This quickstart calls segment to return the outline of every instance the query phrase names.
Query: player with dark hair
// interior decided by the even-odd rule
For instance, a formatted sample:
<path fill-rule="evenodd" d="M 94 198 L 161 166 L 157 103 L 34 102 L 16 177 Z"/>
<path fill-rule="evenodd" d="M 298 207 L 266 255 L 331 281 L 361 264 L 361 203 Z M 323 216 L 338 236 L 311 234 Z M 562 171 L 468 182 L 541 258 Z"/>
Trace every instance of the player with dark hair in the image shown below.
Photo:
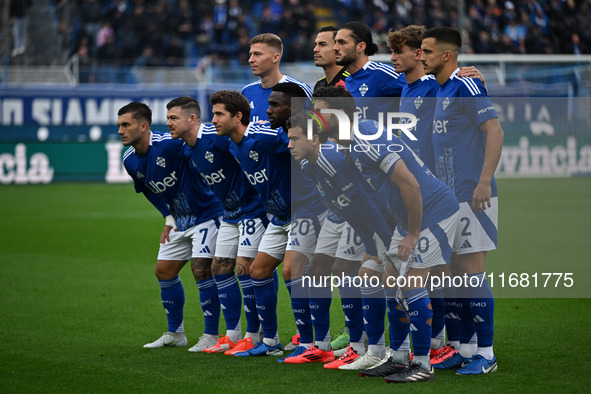
<path fill-rule="evenodd" d="M 160 247 L 155 270 L 161 289 L 161 296 L 168 322 L 168 331 L 155 341 L 143 346 L 147 348 L 156 348 L 166 346 L 186 346 L 187 342 L 183 325 L 184 291 L 178 274 L 188 260 L 191 260 L 191 268 L 198 287 L 205 325 L 205 335 L 217 336 L 220 307 L 216 285 L 211 272 L 211 266 L 219 224 L 223 210 L 222 206 L 203 179 L 194 177 L 185 160 L 178 160 L 182 155 L 183 143 L 172 139 L 170 135 L 150 131 L 151 119 L 151 109 L 143 103 L 133 102 L 121 108 L 118 112 L 119 135 L 124 146 L 131 147 L 124 153 L 123 162 L 126 170 L 133 180 L 136 193 L 142 193 L 158 209 L 165 219 L 165 225 L 160 238 Z"/>
<path fill-rule="evenodd" d="M 280 37 L 271 33 L 262 33 L 251 39 L 249 43 L 250 50 L 249 55 L 249 63 L 253 72 L 253 75 L 259 77 L 258 81 L 248 84 L 242 89 L 242 93 L 247 99 L 251 108 L 250 119 L 254 122 L 261 120 L 267 120 L 267 116 L 266 111 L 268 107 L 267 101 L 271 92 L 272 87 L 278 83 L 287 82 L 292 82 L 302 86 L 308 96 L 311 97 L 312 92 L 308 85 L 293 78 L 281 74 L 279 67 L 283 50 L 283 45 Z"/>
<path fill-rule="evenodd" d="M 223 220 L 219 229 L 216 245 L 215 257 L 212 266 L 213 276 L 217 286 L 221 307 L 226 323 L 227 334 L 222 337 L 205 337 L 202 343 L 197 344 L 195 350 L 210 353 L 223 352 L 228 355 L 248 350 L 259 342 L 259 322 L 256 310 L 250 276 L 250 266 L 257 253 L 259 244 L 268 222 L 266 215 L 257 192 L 247 180 L 239 165 L 229 151 L 231 141 L 226 137 L 218 136 L 214 125 L 201 123 L 201 108 L 196 98 L 184 96 L 173 99 L 167 105 L 167 123 L 172 137 L 182 139 L 185 143 L 184 155 L 196 176 L 204 179 L 224 206 Z M 240 323 L 241 319 L 242 295 L 240 289 L 239 280 L 244 294 L 244 307 L 247 323 L 245 339 L 242 339 Z"/>
<path fill-rule="evenodd" d="M 440 87 L 437 93 L 437 102 L 433 119 L 433 140 L 436 175 L 454 191 L 460 204 L 460 216 L 453 250 L 452 269 L 455 275 L 467 274 L 469 278 L 477 278 L 482 285 L 475 289 L 457 288 L 462 305 L 460 317 L 462 322 L 459 352 L 441 364 L 446 368 L 459 368 L 457 374 L 482 374 L 496 371 L 497 365 L 493 350 L 494 314 L 494 299 L 484 272 L 486 252 L 497 248 L 498 196 L 494 175 L 502 151 L 503 133 L 498 117 L 483 85 L 477 80 L 458 76 L 457 58 L 462 44 L 461 34 L 455 29 L 444 27 L 429 29 L 423 34 L 421 59 L 426 73 L 434 75 Z M 477 348 L 472 345 L 477 336 Z"/>
<path fill-rule="evenodd" d="M 291 223 L 291 190 L 290 169 L 290 158 L 287 146 L 288 140 L 285 132 L 271 129 L 267 125 L 249 122 L 250 107 L 246 98 L 236 91 L 222 90 L 211 95 L 210 102 L 213 107 L 213 122 L 218 135 L 228 137 L 232 141 L 229 146 L 230 152 L 236 159 L 247 178 L 259 195 L 266 212 L 273 216 L 259 245 L 258 252 L 251 266 L 250 271 L 255 297 L 256 307 L 264 336 L 263 341 L 248 351 L 236 353 L 235 356 L 283 355 L 283 348 L 279 340 L 277 324 L 277 293 L 273 273 L 284 257 L 288 239 L 288 233 Z"/>
<path fill-rule="evenodd" d="M 353 21 L 340 26 L 335 38 L 334 48 L 336 56 L 336 64 L 345 67 L 350 74 L 345 81 L 347 90 L 356 98 L 358 110 L 362 119 L 379 120 L 379 113 L 398 110 L 398 102 L 395 98 L 400 97 L 401 92 L 406 83 L 403 75 L 397 72 L 389 65 L 370 61 L 369 57 L 377 52 L 378 48 L 373 40 L 370 28 L 364 23 Z M 372 98 L 371 101 L 364 100 L 365 97 Z"/>
<path fill-rule="evenodd" d="M 433 176 L 418 157 L 396 136 L 377 136 L 377 125 L 372 121 L 360 121 L 356 127 L 351 127 L 351 141 L 350 152 L 351 160 L 362 174 L 364 179 L 387 204 L 387 209 L 382 211 L 396 221 L 397 225 L 389 243 L 388 259 L 396 270 L 397 276 L 420 277 L 425 280 L 432 266 L 448 263 L 451 257 L 451 247 L 457 221 L 458 204 L 451 190 Z M 413 332 L 414 362 L 407 366 L 400 365 L 397 372 L 386 377 L 386 381 L 403 382 L 430 380 L 434 376 L 429 359 L 432 314 L 429 297 L 422 281 L 415 283 L 409 282 L 402 288 Z M 383 333 L 383 314 L 378 321 L 381 299 L 370 287 L 363 292 L 364 314 L 370 347 L 367 353 L 343 369 L 364 369 L 379 364 L 384 355 L 384 338 L 378 338 L 375 334 Z M 388 314 L 391 332 L 401 331 L 408 333 L 408 325 L 401 324 L 405 319 L 404 309 L 391 304 L 389 309 L 397 309 Z M 347 99 L 340 88 L 326 88 L 326 99 L 316 99 L 315 109 L 343 109 L 329 100 L 333 96 L 341 97 L 341 102 Z M 381 264 L 368 265 L 366 261 L 362 267 L 366 272 L 373 271 L 379 274 Z M 345 111 L 351 122 L 351 108 Z M 339 172 L 338 168 L 332 166 L 331 172 Z M 395 300 L 395 293 L 387 297 Z"/>
<path fill-rule="evenodd" d="M 325 216 L 326 209 L 321 202 L 317 191 L 311 179 L 302 174 L 296 163 L 291 163 L 291 204 L 292 221 L 288 236 L 288 243 L 283 264 L 282 272 L 285 283 L 290 295 L 292 309 L 298 330 L 298 334 L 292 340 L 294 352 L 279 361 L 289 363 L 294 362 L 294 358 L 312 348 L 313 336 L 313 329 L 310 311 L 308 288 L 302 286 L 302 279 L 309 260 L 314 252 L 318 232 Z M 275 84 L 269 97 L 269 107 L 267 111 L 272 129 L 286 130 L 285 126 L 292 113 L 293 108 L 297 113 L 307 104 L 307 94 L 301 86 L 292 82 Z M 332 352 L 323 355 L 326 360 L 334 361 L 334 356 Z"/>
<path fill-rule="evenodd" d="M 322 26 L 319 30 L 316 37 L 313 52 L 315 66 L 323 68 L 325 76 L 319 79 L 314 86 L 313 91 L 326 86 L 338 86 L 346 88 L 345 80 L 350 74 L 345 67 L 336 64 L 336 58 L 334 48 L 335 42 L 335 38 L 338 28 L 334 26 Z"/>
<path fill-rule="evenodd" d="M 423 64 L 420 60 L 422 36 L 426 30 L 424 26 L 411 25 L 398 30 L 390 30 L 388 34 L 388 45 L 392 53 L 391 59 L 397 72 L 404 73 L 407 83 L 402 92 L 400 104 L 400 112 L 413 114 L 417 119 L 417 124 L 411 131 L 416 140 L 411 140 L 406 133 L 401 133 L 400 137 L 417 155 L 434 174 L 435 166 L 433 155 L 432 134 L 432 121 L 435 108 L 436 94 L 440 86 L 432 75 L 426 75 Z M 433 308 L 431 364 L 437 369 L 440 363 L 453 356 L 459 346 L 459 322 L 454 286 L 440 286 L 430 289 L 429 294 Z M 475 67 L 466 67 L 460 70 L 467 76 L 472 75 L 484 81 L 483 77 Z M 431 276 L 441 276 L 441 272 L 451 276 L 450 266 L 435 266 Z M 447 336 L 449 345 L 445 345 L 445 328 L 447 328 Z M 393 360 L 398 361 L 400 354 L 394 353 Z M 448 301 L 444 301 L 444 292 Z M 402 119 L 404 123 L 409 119 Z"/>

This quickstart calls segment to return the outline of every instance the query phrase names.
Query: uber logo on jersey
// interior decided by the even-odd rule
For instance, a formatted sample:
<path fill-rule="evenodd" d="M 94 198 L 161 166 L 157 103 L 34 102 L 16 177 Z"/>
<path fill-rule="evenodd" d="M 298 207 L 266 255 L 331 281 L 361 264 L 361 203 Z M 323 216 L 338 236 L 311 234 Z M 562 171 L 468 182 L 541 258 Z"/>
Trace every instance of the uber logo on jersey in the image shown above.
<path fill-rule="evenodd" d="M 263 169 L 263 170 L 255 172 L 256 173 L 250 174 L 244 170 L 244 172 L 247 178 L 252 185 L 255 186 L 260 183 L 263 183 L 269 180 L 266 174 L 266 169 Z"/>
<path fill-rule="evenodd" d="M 156 182 L 153 180 L 151 181 L 147 184 L 146 185 L 150 190 L 156 194 L 161 193 L 167 190 L 167 188 L 174 186 L 177 180 L 176 173 L 176 171 L 172 173 L 171 172 L 170 176 L 163 178 L 161 182 Z"/>
<path fill-rule="evenodd" d="M 449 122 L 449 120 L 434 120 L 433 123 L 433 133 L 437 133 L 439 134 L 443 133 L 447 133 L 447 125 Z"/>
<path fill-rule="evenodd" d="M 339 206 L 340 207 L 347 207 L 351 202 L 351 201 L 348 197 L 343 194 L 342 194 L 338 196 L 337 199 L 332 201 L 332 203 Z"/>

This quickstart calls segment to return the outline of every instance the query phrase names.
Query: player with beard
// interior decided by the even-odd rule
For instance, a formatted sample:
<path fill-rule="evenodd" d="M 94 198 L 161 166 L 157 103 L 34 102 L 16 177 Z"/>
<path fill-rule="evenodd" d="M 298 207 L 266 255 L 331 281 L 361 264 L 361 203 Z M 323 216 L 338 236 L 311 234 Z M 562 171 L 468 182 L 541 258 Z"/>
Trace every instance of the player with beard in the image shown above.
<path fill-rule="evenodd" d="M 356 98 L 357 108 L 361 119 L 379 120 L 379 113 L 398 112 L 398 99 L 406 83 L 404 75 L 396 72 L 392 66 L 386 64 L 370 61 L 369 57 L 377 52 L 378 47 L 373 41 L 370 28 L 363 23 L 354 21 L 343 24 L 336 33 L 334 49 L 336 58 L 336 64 L 345 67 L 350 74 L 345 80 L 347 90 Z M 364 100 L 364 98 L 371 98 L 371 100 Z"/>
<path fill-rule="evenodd" d="M 323 68 L 325 76 L 319 79 L 314 86 L 313 91 L 326 86 L 338 86 L 346 88 L 345 80 L 350 74 L 348 70 L 344 67 L 336 64 L 336 58 L 334 49 L 335 41 L 335 37 L 338 30 L 335 26 L 323 26 L 318 32 L 315 41 L 315 45 L 313 52 L 314 62 L 315 66 Z"/>

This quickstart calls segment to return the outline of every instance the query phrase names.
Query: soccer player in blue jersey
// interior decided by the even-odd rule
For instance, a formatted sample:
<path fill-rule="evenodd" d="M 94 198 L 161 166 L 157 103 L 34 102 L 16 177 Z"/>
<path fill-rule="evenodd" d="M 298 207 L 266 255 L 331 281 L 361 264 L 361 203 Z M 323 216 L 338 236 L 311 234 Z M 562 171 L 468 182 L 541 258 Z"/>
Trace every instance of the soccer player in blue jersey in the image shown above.
<path fill-rule="evenodd" d="M 494 176 L 502 151 L 503 133 L 498 117 L 483 85 L 476 79 L 458 77 L 457 59 L 462 43 L 461 35 L 456 29 L 440 27 L 428 30 L 423 34 L 421 59 L 428 74 L 433 74 L 440 86 L 433 122 L 433 141 L 436 172 L 437 177 L 445 182 L 455 193 L 460 205 L 460 215 L 454 247 L 453 270 L 456 275 L 467 275 L 471 278 L 477 278 L 482 285 L 474 290 L 467 287 L 458 290 L 463 303 L 462 314 L 462 335 L 459 353 L 445 362 L 447 368 L 462 367 L 455 372 L 460 375 L 489 373 L 497 370 L 497 362 L 493 351 L 494 313 L 494 302 L 493 295 L 484 273 L 486 252 L 497 248 L 498 205 L 496 184 Z M 477 349 L 469 343 L 477 336 Z"/>
<path fill-rule="evenodd" d="M 329 362 L 323 366 L 327 369 L 336 369 L 342 365 L 349 364 L 365 351 L 363 340 L 363 320 L 361 299 L 359 289 L 354 286 L 348 286 L 343 283 L 339 288 L 341 292 L 342 302 L 350 335 L 346 334 L 346 343 L 339 347 L 344 348 L 351 340 L 351 345 L 342 351 L 340 357 L 335 361 L 329 334 L 330 324 L 330 307 L 332 294 L 330 287 L 321 285 L 311 286 L 309 290 L 315 337 L 314 347 L 301 354 L 294 354 L 291 360 L 285 360 L 286 363 Z M 316 248 L 309 267 L 309 276 L 314 279 L 315 283 L 322 283 L 323 278 L 330 277 L 331 269 L 338 277 L 345 276 L 350 280 L 357 275 L 365 251 L 361 239 L 347 222 L 336 213 L 329 211 L 329 215 L 324 222 L 318 237 Z M 300 159 L 296 151 L 293 155 L 296 160 Z"/>
<path fill-rule="evenodd" d="M 284 257 L 288 239 L 288 233 L 291 223 L 291 188 L 290 169 L 290 158 L 287 135 L 283 131 L 270 129 L 267 124 L 256 124 L 249 121 L 250 107 L 246 98 L 236 91 L 221 90 L 211 95 L 210 102 L 213 107 L 213 117 L 212 121 L 219 136 L 227 136 L 231 140 L 230 151 L 240 165 L 244 173 L 259 195 L 265 209 L 272 217 L 259 246 L 257 255 L 251 266 L 250 272 L 255 295 L 256 306 L 265 339 L 254 348 L 234 355 L 238 356 L 283 355 L 283 349 L 279 339 L 277 324 L 277 294 L 274 282 L 273 273 Z"/>
<path fill-rule="evenodd" d="M 395 112 L 399 109 L 396 98 L 400 97 L 403 87 L 407 84 L 403 75 L 396 72 L 392 66 L 381 63 L 370 61 L 369 57 L 377 52 L 378 47 L 373 41 L 370 28 L 362 22 L 346 22 L 340 26 L 335 38 L 334 48 L 336 56 L 336 64 L 345 67 L 350 74 L 345 80 L 346 88 L 354 97 L 358 98 L 357 110 L 362 119 L 379 120 L 379 113 L 384 113 L 390 111 Z M 366 97 L 372 100 L 364 100 Z"/>
<path fill-rule="evenodd" d="M 412 333 L 414 352 L 414 363 L 386 377 L 386 381 L 401 382 L 432 379 L 433 373 L 429 358 L 432 313 L 429 299 L 424 282 L 433 266 L 449 263 L 458 214 L 458 204 L 452 191 L 432 174 L 420 159 L 396 136 L 379 135 L 376 121 L 361 121 L 354 127 L 350 149 L 351 160 L 371 187 L 387 202 L 387 213 L 393 217 L 397 223 L 387 255 L 397 270 L 403 277 L 408 267 L 408 278 L 422 278 L 416 283 L 409 282 L 403 288 L 403 294 L 407 302 L 411 325 L 415 328 Z M 399 349 L 408 335 L 408 326 L 400 327 L 400 319 L 404 317 L 401 311 L 392 311 L 395 307 L 391 305 L 389 315 L 391 336 L 392 360 L 389 364 L 394 364 L 396 356 L 408 356 L 408 349 Z M 343 108 L 349 119 L 353 118 L 354 109 L 351 100 L 346 100 L 351 94 L 339 88 L 327 88 L 322 91 L 326 101 L 316 100 L 315 108 L 330 108 L 328 102 L 333 96 L 342 97 Z M 371 367 L 372 356 L 375 366 L 378 358 L 385 355 L 377 353 L 379 341 L 372 355 L 367 354 L 352 363 L 351 367 L 367 362 L 366 368 Z M 378 367 L 381 371 L 371 370 L 360 372 L 366 376 L 381 376 L 386 371 L 393 372 L 387 362 Z"/>
<path fill-rule="evenodd" d="M 318 238 L 316 250 L 310 267 L 315 277 L 320 278 L 330 274 L 331 267 L 334 275 L 355 276 L 364 253 L 362 241 L 355 242 L 360 239 L 348 223 L 333 212 L 329 211 Z M 337 360 L 324 366 L 329 370 L 350 362 L 365 352 L 363 341 L 363 329 L 361 307 L 361 298 L 359 288 L 340 286 L 341 299 L 345 316 L 345 330 L 329 344 L 334 350 L 335 356 L 340 356 Z M 314 92 L 324 87 L 331 86 L 346 88 L 345 80 L 350 74 L 346 67 L 336 64 L 336 55 L 334 49 L 336 35 L 338 28 L 334 26 L 323 26 L 317 34 L 313 52 L 315 66 L 323 68 L 325 76 L 319 79 L 313 88 Z M 330 304 L 325 296 L 328 289 L 311 289 L 315 294 L 310 303 L 317 302 L 315 306 L 321 310 L 329 310 Z M 315 316 L 314 324 L 322 327 L 315 329 L 319 349 L 327 350 L 326 340 L 318 339 L 326 329 L 327 335 L 330 320 L 325 321 Z M 317 311 L 317 316 L 326 317 L 325 313 Z"/>
<path fill-rule="evenodd" d="M 432 121 L 435 108 L 435 98 L 439 85 L 432 75 L 426 75 L 423 64 L 420 60 L 422 35 L 426 29 L 422 26 L 411 25 L 396 31 L 392 30 L 388 33 L 388 45 L 392 53 L 391 60 L 396 71 L 404 74 L 407 82 L 402 91 L 399 112 L 404 113 L 412 113 L 417 119 L 417 125 L 409 131 L 417 138 L 412 141 L 406 133 L 401 133 L 400 137 L 405 143 L 423 162 L 434 173 L 435 171 L 432 140 Z M 449 300 L 447 315 L 445 310 L 444 289 L 441 285 L 435 288 L 431 285 L 429 293 L 433 310 L 431 350 L 431 364 L 436 365 L 453 356 L 459 346 L 459 320 L 457 320 L 457 308 L 453 308 L 455 298 L 451 292 L 455 292 L 452 286 L 448 286 L 445 290 Z M 439 271 L 443 270 L 449 275 L 451 271 L 447 265 L 434 267 L 431 275 L 441 276 Z M 448 331 L 448 341 L 450 345 L 445 345 L 445 327 Z M 403 118 L 402 122 L 409 121 Z"/>
<path fill-rule="evenodd" d="M 313 338 L 313 329 L 309 298 L 308 288 L 303 286 L 302 279 L 309 261 L 314 252 L 319 231 L 326 215 L 326 209 L 322 203 L 312 179 L 302 173 L 298 164 L 292 161 L 291 170 L 291 201 L 292 223 L 289 233 L 289 240 L 283 263 L 282 274 L 289 292 L 294 316 L 299 335 L 299 341 L 292 339 L 291 343 L 300 345 L 294 347 L 294 351 L 286 357 L 278 361 L 287 363 L 299 363 L 297 356 L 317 350 L 312 346 Z M 307 94 L 299 85 L 292 82 L 275 84 L 269 97 L 269 107 L 267 111 L 272 128 L 286 132 L 286 124 L 292 113 L 292 107 L 296 112 L 307 103 Z M 331 350 L 322 354 L 322 360 L 334 361 L 334 356 Z"/>
<path fill-rule="evenodd" d="M 242 93 L 247 99 L 251 108 L 250 121 L 255 122 L 267 119 L 266 111 L 268 107 L 268 100 L 272 87 L 278 83 L 287 82 L 294 82 L 301 86 L 311 98 L 312 92 L 308 85 L 293 78 L 281 74 L 279 67 L 283 50 L 283 45 L 281 39 L 277 35 L 270 33 L 263 33 L 256 36 L 250 40 L 249 63 L 253 72 L 253 75 L 260 78 L 258 81 L 248 84 L 242 89 Z"/>
<path fill-rule="evenodd" d="M 398 30 L 390 30 L 388 34 L 388 45 L 392 53 L 391 59 L 396 72 L 404 73 L 407 83 L 401 94 L 400 112 L 413 114 L 417 119 L 417 125 L 410 130 L 417 140 L 411 140 L 406 133 L 401 133 L 400 137 L 417 155 L 430 170 L 435 174 L 432 139 L 432 123 L 436 100 L 436 94 L 440 86 L 433 76 L 425 74 L 424 65 L 420 60 L 422 35 L 426 29 L 422 26 L 411 25 Z M 453 356 L 459 347 L 459 323 L 455 289 L 451 286 L 430 286 L 429 294 L 433 309 L 433 316 L 431 349 L 431 363 L 436 369 L 438 364 Z M 473 76 L 480 79 L 484 82 L 484 78 L 475 67 L 465 67 L 460 70 L 463 76 Z M 451 275 L 451 268 L 447 265 L 434 267 L 430 275 L 440 277 L 443 271 L 447 276 Z M 445 344 L 445 331 L 446 327 L 449 346 Z M 448 302 L 443 301 L 445 292 Z M 401 122 L 409 122 L 404 117 Z"/>
<path fill-rule="evenodd" d="M 315 45 L 313 50 L 314 62 L 315 66 L 322 68 L 325 76 L 319 79 L 314 86 L 313 91 L 325 86 L 338 86 L 346 88 L 345 80 L 350 74 L 348 70 L 344 67 L 336 64 L 336 58 L 334 49 L 335 41 L 335 37 L 338 30 L 335 26 L 323 26 L 318 32 L 315 41 Z"/>
<path fill-rule="evenodd" d="M 182 141 L 174 141 L 169 134 L 154 133 L 150 129 L 152 112 L 149 107 L 143 103 L 133 102 L 121 108 L 118 112 L 119 135 L 124 146 L 131 147 L 124 153 L 123 162 L 126 170 L 133 180 L 136 193 L 142 193 L 158 209 L 165 219 L 165 225 L 160 238 L 160 247 L 155 270 L 161 289 L 161 296 L 168 322 L 168 331 L 155 341 L 143 346 L 147 348 L 154 348 L 166 346 L 185 346 L 187 342 L 183 325 L 184 291 L 178 274 L 187 261 L 191 259 L 191 268 L 198 287 L 205 321 L 205 335 L 217 335 L 220 308 L 216 286 L 211 274 L 211 264 L 223 208 L 203 179 L 194 177 L 185 160 L 179 160 L 183 147 Z"/>
<path fill-rule="evenodd" d="M 217 285 L 221 308 L 226 322 L 227 334 L 218 340 L 216 336 L 198 344 L 198 351 L 209 353 L 223 352 L 228 355 L 248 350 L 259 342 L 259 322 L 256 310 L 250 275 L 250 266 L 257 253 L 259 244 L 268 222 L 267 218 L 258 194 L 246 178 L 239 165 L 229 151 L 230 141 L 228 137 L 218 136 L 214 125 L 201 123 L 201 109 L 196 99 L 191 97 L 180 97 L 172 100 L 167 104 L 167 123 L 172 137 L 182 139 L 185 143 L 184 155 L 197 176 L 204 179 L 224 206 L 224 215 L 217 237 L 215 257 L 212 266 L 213 275 Z M 238 281 L 242 284 L 247 325 L 245 338 L 242 339 L 240 323 L 241 317 L 242 297 Z M 235 268 L 237 276 L 233 273 Z"/>

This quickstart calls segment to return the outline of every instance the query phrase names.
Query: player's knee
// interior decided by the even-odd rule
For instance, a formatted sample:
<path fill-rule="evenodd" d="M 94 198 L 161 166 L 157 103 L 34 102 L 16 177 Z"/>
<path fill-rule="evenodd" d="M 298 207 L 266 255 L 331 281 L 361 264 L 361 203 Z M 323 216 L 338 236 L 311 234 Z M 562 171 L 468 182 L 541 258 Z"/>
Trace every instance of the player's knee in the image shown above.
<path fill-rule="evenodd" d="M 236 265 L 236 259 L 227 258 L 215 257 L 213 261 L 211 270 L 214 275 L 219 275 L 230 274 L 234 273 L 234 269 Z"/>
<path fill-rule="evenodd" d="M 261 265 L 254 263 L 250 268 L 250 274 L 251 278 L 256 279 L 264 279 L 268 278 L 273 275 L 273 272 L 275 267 L 265 266 L 266 265 Z"/>
<path fill-rule="evenodd" d="M 326 265 L 323 261 L 319 261 L 314 258 L 313 258 L 310 263 L 309 267 L 308 268 L 308 272 L 309 276 L 316 277 L 318 277 L 326 275 L 330 275 L 330 265 Z"/>
<path fill-rule="evenodd" d="M 192 260 L 191 267 L 195 281 L 202 281 L 213 277 L 212 270 L 212 259 L 204 258 L 200 258 L 193 261 Z"/>
<path fill-rule="evenodd" d="M 292 278 L 292 272 L 291 267 L 284 265 L 282 269 L 282 274 L 284 281 L 291 280 Z"/>

